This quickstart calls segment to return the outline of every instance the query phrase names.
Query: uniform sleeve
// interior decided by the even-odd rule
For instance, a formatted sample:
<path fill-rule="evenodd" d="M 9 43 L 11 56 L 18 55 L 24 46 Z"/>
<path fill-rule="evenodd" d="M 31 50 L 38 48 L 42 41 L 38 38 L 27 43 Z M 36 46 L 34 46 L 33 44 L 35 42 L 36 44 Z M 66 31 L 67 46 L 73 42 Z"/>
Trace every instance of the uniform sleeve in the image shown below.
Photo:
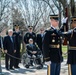
<path fill-rule="evenodd" d="M 13 36 L 14 42 L 14 50 L 16 50 L 16 38 L 15 37 L 17 36 Z"/>
<path fill-rule="evenodd" d="M 1 47 L 1 38 L 0 40 L 0 49 Z"/>
<path fill-rule="evenodd" d="M 59 30 L 59 31 L 64 32 L 64 26 L 61 26 Z"/>
<path fill-rule="evenodd" d="M 64 18 L 66 19 L 63 19 L 63 23 L 62 24 L 64 25 L 61 25 L 60 29 L 62 32 L 67 31 L 68 31 L 68 25 L 67 21 L 68 23 L 68 18 Z"/>
<path fill-rule="evenodd" d="M 3 37 L 0 37 L 0 48 L 4 49 L 3 48 Z"/>
<path fill-rule="evenodd" d="M 37 38 L 36 34 L 34 33 L 35 38 L 34 36 L 34 42 L 36 42 Z"/>
<path fill-rule="evenodd" d="M 31 47 L 28 45 L 30 44 L 26 45 L 27 52 L 33 51 Z"/>
<path fill-rule="evenodd" d="M 48 32 L 46 32 L 43 39 L 43 51 L 44 59 L 45 61 L 49 61 L 50 60 L 49 47 L 49 40 L 50 40 Z"/>
<path fill-rule="evenodd" d="M 26 45 L 27 43 L 27 34 L 24 35 L 24 41 Z"/>
<path fill-rule="evenodd" d="M 20 43 L 22 43 L 22 36 L 20 32 L 19 36 L 20 40 Z"/>
<path fill-rule="evenodd" d="M 73 32 L 71 30 L 65 33 L 63 33 L 65 38 L 68 40 L 70 40 L 71 36 L 72 38 Z"/>
<path fill-rule="evenodd" d="M 39 34 L 37 34 L 36 42 L 38 46 L 39 39 L 38 38 Z"/>

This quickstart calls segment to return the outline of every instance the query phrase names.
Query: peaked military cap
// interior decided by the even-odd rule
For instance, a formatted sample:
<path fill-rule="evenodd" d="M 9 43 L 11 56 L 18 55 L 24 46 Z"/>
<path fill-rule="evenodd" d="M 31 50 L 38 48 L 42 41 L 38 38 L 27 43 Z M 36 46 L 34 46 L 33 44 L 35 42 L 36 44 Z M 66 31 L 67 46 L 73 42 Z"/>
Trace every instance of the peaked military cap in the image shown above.
<path fill-rule="evenodd" d="M 28 26 L 28 28 L 33 28 L 33 26 Z"/>
<path fill-rule="evenodd" d="M 59 15 L 50 15 L 50 19 L 52 19 L 59 20 Z"/>
<path fill-rule="evenodd" d="M 75 28 L 76 26 L 76 17 L 71 17 L 71 28 Z"/>
<path fill-rule="evenodd" d="M 76 17 L 71 17 L 71 22 L 76 22 Z"/>
<path fill-rule="evenodd" d="M 15 28 L 18 29 L 19 27 L 19 25 L 15 25 Z"/>

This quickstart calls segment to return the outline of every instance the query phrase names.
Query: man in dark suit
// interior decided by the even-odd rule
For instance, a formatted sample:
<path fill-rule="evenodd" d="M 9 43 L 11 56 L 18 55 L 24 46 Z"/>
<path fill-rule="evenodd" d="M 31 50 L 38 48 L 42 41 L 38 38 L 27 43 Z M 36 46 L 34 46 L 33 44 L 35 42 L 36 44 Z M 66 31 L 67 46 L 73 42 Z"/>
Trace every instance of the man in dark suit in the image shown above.
<path fill-rule="evenodd" d="M 37 34 L 37 39 L 36 40 L 37 44 L 40 49 L 43 55 L 42 44 L 42 43 L 44 35 L 44 28 L 42 28 L 41 27 L 40 32 L 41 33 Z M 44 62 L 44 57 L 43 59 L 43 64 Z M 43 65 L 42 66 L 43 68 Z"/>
<path fill-rule="evenodd" d="M 3 46 L 3 39 L 0 35 L 0 48 L 4 47 Z"/>
<path fill-rule="evenodd" d="M 40 32 L 41 33 L 37 34 L 37 40 L 36 38 L 37 42 L 36 40 L 38 46 L 40 49 L 42 51 L 42 42 L 44 34 L 44 28 L 42 28 L 41 27 Z M 42 53 L 43 53 L 44 52 L 42 52 Z"/>
<path fill-rule="evenodd" d="M 45 31 L 45 34 L 43 40 L 43 53 L 46 66 L 47 64 L 48 66 L 47 75 L 60 75 L 60 68 L 62 60 L 62 56 L 61 43 L 60 31 L 58 26 L 59 24 L 59 16 L 57 15 L 50 15 L 50 17 L 51 25 L 49 29 Z M 51 68 L 51 69 L 50 70 L 50 68 Z"/>
<path fill-rule="evenodd" d="M 33 26 L 28 26 L 28 31 L 24 36 L 24 40 L 25 44 L 26 44 L 30 43 L 27 41 L 31 38 L 32 38 L 35 44 L 36 40 L 36 35 L 33 31 Z"/>
<path fill-rule="evenodd" d="M 0 37 L 0 49 L 1 47 L 1 35 Z"/>
<path fill-rule="evenodd" d="M 7 70 L 11 69 L 11 70 L 14 70 L 13 65 L 14 65 L 14 58 L 8 55 L 9 53 L 10 55 L 14 56 L 15 51 L 16 52 L 16 48 L 15 48 L 15 40 L 14 37 L 12 35 L 13 35 L 13 30 L 11 29 L 8 30 L 8 35 L 4 37 L 4 40 L 3 40 L 4 51 L 7 54 L 5 55 L 5 66 Z M 9 59 L 10 59 L 10 64 L 9 64 Z M 9 66 L 10 65 L 10 66 Z"/>
<path fill-rule="evenodd" d="M 69 75 L 76 75 L 76 17 L 72 17 L 71 20 L 71 27 L 72 29 L 67 32 L 64 32 L 65 36 L 67 39 L 69 43 L 68 49 L 68 53 L 67 51 L 68 55 L 67 61 L 68 67 L 69 72 L 68 70 Z"/>
<path fill-rule="evenodd" d="M 15 57 L 20 58 L 20 51 L 22 39 L 22 37 L 21 33 L 19 29 L 19 25 L 15 25 L 15 30 L 13 34 L 14 38 L 15 37 L 16 49 Z M 20 60 L 16 59 L 15 58 L 15 62 L 14 67 L 16 68 L 20 68 L 19 65 Z"/>

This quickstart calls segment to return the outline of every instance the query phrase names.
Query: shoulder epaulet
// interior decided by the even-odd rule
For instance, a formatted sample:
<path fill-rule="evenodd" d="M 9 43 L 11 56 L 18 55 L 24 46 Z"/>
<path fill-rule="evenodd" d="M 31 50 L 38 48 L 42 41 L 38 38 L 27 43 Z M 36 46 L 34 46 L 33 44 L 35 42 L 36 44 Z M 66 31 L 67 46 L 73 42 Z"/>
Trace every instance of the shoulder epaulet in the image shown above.
<path fill-rule="evenodd" d="M 48 33 L 49 30 L 45 30 L 44 35 L 47 33 Z"/>
<path fill-rule="evenodd" d="M 48 32 L 50 29 L 50 27 L 46 29 L 45 32 Z"/>
<path fill-rule="evenodd" d="M 27 47 L 29 44 L 26 44 Z"/>
<path fill-rule="evenodd" d="M 46 29 L 46 30 L 50 30 L 50 27 Z"/>
<path fill-rule="evenodd" d="M 29 32 L 25 32 L 25 35 L 29 34 Z"/>

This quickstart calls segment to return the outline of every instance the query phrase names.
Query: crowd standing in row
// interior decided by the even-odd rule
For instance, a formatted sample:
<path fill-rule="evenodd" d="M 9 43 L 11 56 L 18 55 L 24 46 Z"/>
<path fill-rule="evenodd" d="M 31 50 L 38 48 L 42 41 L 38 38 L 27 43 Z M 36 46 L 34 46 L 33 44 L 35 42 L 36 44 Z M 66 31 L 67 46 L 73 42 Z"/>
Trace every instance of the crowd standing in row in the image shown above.
<path fill-rule="evenodd" d="M 16 68 L 20 68 L 19 65 L 21 56 L 19 55 L 21 55 L 20 52 L 21 47 L 22 39 L 24 39 L 25 46 L 27 47 L 29 43 L 30 44 L 31 43 L 30 40 L 31 39 L 33 43 L 34 47 L 33 45 L 33 50 L 36 50 L 37 48 L 38 47 L 39 50 L 42 51 L 43 50 L 40 50 L 41 48 L 42 47 L 35 46 L 35 43 L 39 42 L 36 40 L 39 39 L 36 35 L 37 34 L 33 32 L 33 26 L 28 26 L 28 31 L 25 33 L 24 38 L 22 38 L 22 35 L 19 28 L 19 25 L 15 25 L 15 26 L 14 30 L 10 29 L 8 30 L 7 35 L 3 38 L 2 42 L 3 41 L 3 47 L 5 55 L 5 66 L 6 70 L 14 70 Z M 38 64 L 40 65 L 39 68 L 41 69 L 43 66 L 40 62 L 39 58 L 38 60 Z M 40 42 L 41 45 L 40 46 L 42 45 L 42 41 L 41 39 Z M 2 44 L 2 43 L 0 43 L 0 49 Z M 35 55 L 37 56 L 37 52 Z M 31 63 L 32 65 L 32 60 Z M 0 41 L 1 42 L 1 38 Z M 38 44 L 39 46 L 39 43 Z M 32 49 L 31 50 L 32 52 Z"/>

